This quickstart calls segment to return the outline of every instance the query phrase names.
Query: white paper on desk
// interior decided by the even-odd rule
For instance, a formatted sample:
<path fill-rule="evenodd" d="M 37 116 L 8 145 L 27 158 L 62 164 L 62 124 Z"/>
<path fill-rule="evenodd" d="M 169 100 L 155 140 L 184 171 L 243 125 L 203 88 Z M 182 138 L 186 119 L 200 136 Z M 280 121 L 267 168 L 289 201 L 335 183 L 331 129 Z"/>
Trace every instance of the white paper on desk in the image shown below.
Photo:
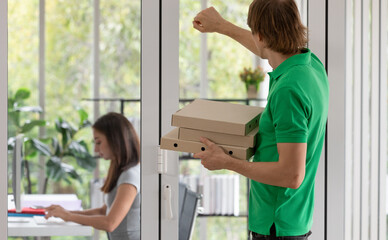
<path fill-rule="evenodd" d="M 32 218 L 28 217 L 14 217 L 10 216 L 12 217 L 8 217 L 8 223 L 26 223 L 30 222 Z"/>
<path fill-rule="evenodd" d="M 21 203 L 22 207 L 33 207 L 37 206 L 42 207 L 47 207 L 54 204 L 55 205 L 59 205 L 63 207 L 64 209 L 72 211 L 73 210 L 82 210 L 82 200 L 78 199 L 76 195 L 74 194 L 26 194 L 22 200 Z"/>

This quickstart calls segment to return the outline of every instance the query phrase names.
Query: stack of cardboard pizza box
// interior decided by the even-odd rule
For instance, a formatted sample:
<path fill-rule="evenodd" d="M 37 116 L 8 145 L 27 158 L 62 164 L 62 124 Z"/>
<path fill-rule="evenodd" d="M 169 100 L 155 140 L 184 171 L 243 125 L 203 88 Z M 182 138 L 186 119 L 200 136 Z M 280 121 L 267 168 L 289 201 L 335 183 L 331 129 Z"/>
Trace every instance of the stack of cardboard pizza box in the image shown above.
<path fill-rule="evenodd" d="M 241 104 L 207 100 L 201 99 L 196 99 L 172 115 L 171 125 L 176 127 L 161 138 L 160 148 L 182 152 L 195 153 L 206 150 L 207 146 L 200 141 L 200 137 L 204 137 L 217 144 L 228 154 L 235 158 L 247 160 L 254 154 L 256 141 L 256 136 L 258 131 L 260 115 L 265 108 L 254 106 L 250 106 Z"/>

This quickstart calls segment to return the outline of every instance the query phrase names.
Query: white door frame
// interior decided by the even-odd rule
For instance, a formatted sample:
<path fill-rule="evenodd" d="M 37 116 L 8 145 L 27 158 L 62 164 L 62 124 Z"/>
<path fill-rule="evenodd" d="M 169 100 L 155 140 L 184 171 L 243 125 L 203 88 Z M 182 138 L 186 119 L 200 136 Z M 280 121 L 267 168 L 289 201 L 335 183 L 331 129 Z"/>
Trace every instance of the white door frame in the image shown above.
<path fill-rule="evenodd" d="M 161 42 L 162 49 L 161 54 L 161 101 L 161 137 L 171 130 L 171 115 L 179 109 L 179 0 L 170 0 L 168 1 L 162 1 L 161 12 L 162 33 Z M 161 175 L 161 186 L 162 192 L 161 205 L 162 209 L 161 214 L 161 240 L 178 240 L 179 232 L 179 197 L 179 162 L 177 152 L 168 151 L 165 161 L 167 172 Z M 163 191 L 167 185 L 170 188 L 172 197 L 171 202 L 163 196 Z M 169 208 L 171 203 L 172 213 L 171 217 L 164 211 Z"/>
<path fill-rule="evenodd" d="M 167 239 L 171 240 L 178 239 L 178 182 L 179 166 L 177 154 L 169 152 L 165 164 L 167 164 L 167 173 L 159 174 L 157 169 L 158 151 L 161 136 L 171 130 L 171 114 L 178 110 L 179 96 L 179 0 L 169 1 L 142 0 L 142 47 L 141 54 L 142 58 L 141 98 L 141 145 L 142 173 L 141 184 L 142 192 L 141 215 L 141 239 Z M 166 185 L 171 189 L 171 199 L 167 202 L 163 195 Z M 172 216 L 165 211 L 170 203 L 172 211 Z"/>
<path fill-rule="evenodd" d="M 0 183 L 0 203 L 0 209 L 2 209 L 0 216 L 0 233 L 2 233 L 0 239 L 7 239 L 7 212 L 3 210 L 7 208 L 7 164 L 7 115 L 8 83 L 8 69 L 7 65 L 8 51 L 8 45 L 7 41 L 8 37 L 7 32 L 7 5 L 8 1 L 0 1 L 0 117 L 0 156 L 0 174 L 1 178 Z"/>
<path fill-rule="evenodd" d="M 326 67 L 326 20 L 326 1 L 317 0 L 319 1 L 309 1 L 307 13 L 308 17 L 309 40 L 308 45 L 309 49 L 317 56 Z M 325 240 L 325 194 L 326 158 L 326 152 L 325 154 L 326 147 L 324 147 L 318 168 L 316 177 L 315 190 L 315 203 L 313 221 L 313 225 L 311 230 L 313 233 L 312 238 L 315 240 Z"/>
<path fill-rule="evenodd" d="M 159 239 L 159 233 L 160 229 L 159 224 L 159 175 L 157 171 L 157 161 L 158 151 L 157 147 L 159 143 L 158 139 L 160 126 L 159 111 L 159 72 L 160 65 L 159 52 L 159 1 L 155 0 L 142 0 L 141 3 L 141 88 L 141 128 L 140 132 L 141 150 L 141 239 Z"/>
<path fill-rule="evenodd" d="M 328 26 L 327 45 L 327 66 L 330 88 L 330 95 L 327 136 L 327 181 L 326 179 L 327 187 L 326 197 L 327 201 L 326 218 L 326 239 L 345 239 L 345 168 L 345 134 L 346 120 L 345 116 L 346 104 L 345 98 L 346 94 L 345 84 L 346 78 L 346 21 L 346 7 L 345 0 L 327 0 L 328 11 L 327 22 Z"/>

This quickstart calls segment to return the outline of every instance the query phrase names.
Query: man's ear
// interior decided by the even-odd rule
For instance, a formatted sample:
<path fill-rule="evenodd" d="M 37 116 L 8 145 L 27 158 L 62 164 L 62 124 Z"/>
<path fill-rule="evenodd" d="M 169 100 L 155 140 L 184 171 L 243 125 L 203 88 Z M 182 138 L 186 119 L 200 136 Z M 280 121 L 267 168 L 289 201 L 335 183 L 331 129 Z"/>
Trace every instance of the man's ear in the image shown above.
<path fill-rule="evenodd" d="M 254 39 L 258 41 L 258 42 L 262 41 L 262 39 L 258 33 L 254 33 L 256 34 L 252 34 L 253 38 L 256 38 Z"/>
<path fill-rule="evenodd" d="M 267 47 L 267 43 L 266 42 L 259 34 L 256 34 L 258 42 L 261 44 L 262 44 L 263 47 Z"/>
<path fill-rule="evenodd" d="M 262 42 L 263 40 L 261 36 L 259 36 L 261 35 L 257 33 L 256 35 L 257 35 L 259 41 Z"/>
<path fill-rule="evenodd" d="M 259 34 L 255 33 L 254 35 L 252 32 L 252 38 L 258 41 L 260 41 L 260 39 Z"/>

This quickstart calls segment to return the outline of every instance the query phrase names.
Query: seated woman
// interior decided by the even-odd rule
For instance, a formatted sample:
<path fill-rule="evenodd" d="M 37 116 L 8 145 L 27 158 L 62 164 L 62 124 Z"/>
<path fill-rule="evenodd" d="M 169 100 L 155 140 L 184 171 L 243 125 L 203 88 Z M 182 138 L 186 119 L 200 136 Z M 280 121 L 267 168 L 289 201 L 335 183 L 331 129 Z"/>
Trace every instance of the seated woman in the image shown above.
<path fill-rule="evenodd" d="M 53 205 L 45 209 L 47 213 L 45 217 L 48 218 L 52 216 L 61 218 L 66 221 L 70 221 L 85 225 L 91 226 L 97 229 L 107 231 L 109 236 L 110 240 L 123 239 L 140 239 L 140 145 L 138 137 L 131 123 L 123 115 L 111 112 L 100 117 L 92 126 L 95 145 L 94 151 L 106 160 L 110 160 L 110 165 L 105 182 L 101 189 L 104 193 L 104 203 L 103 207 L 81 211 L 68 211 L 57 205 Z"/>

